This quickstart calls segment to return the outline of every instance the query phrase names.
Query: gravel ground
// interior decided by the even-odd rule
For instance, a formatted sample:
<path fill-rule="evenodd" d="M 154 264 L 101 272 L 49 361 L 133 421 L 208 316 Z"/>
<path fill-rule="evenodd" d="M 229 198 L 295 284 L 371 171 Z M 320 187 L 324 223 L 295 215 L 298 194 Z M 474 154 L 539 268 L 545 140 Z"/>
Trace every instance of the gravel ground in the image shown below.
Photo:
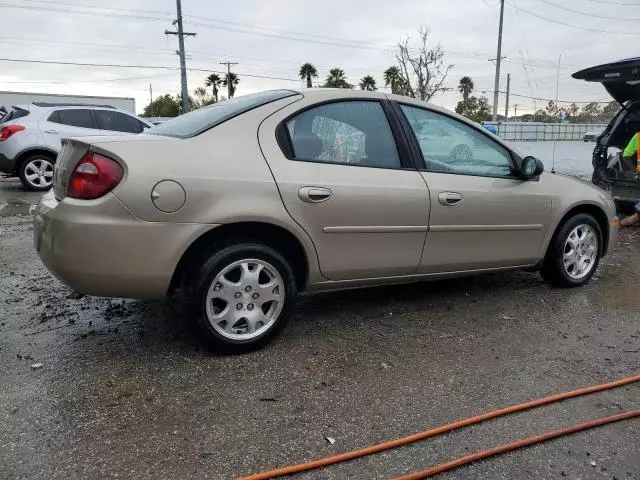
<path fill-rule="evenodd" d="M 306 296 L 300 300 L 298 313 L 280 338 L 264 350 L 243 356 L 225 357 L 208 354 L 177 308 L 166 301 L 148 302 L 118 299 L 76 298 L 44 269 L 33 252 L 28 207 L 39 195 L 24 193 L 15 181 L 0 181 L 0 456 L 0 479 L 62 479 L 107 478 L 165 479 L 223 479 L 353 449 L 427 429 L 499 407 L 640 373 L 640 229 L 624 231 L 613 254 L 605 258 L 596 279 L 581 290 L 553 290 L 534 273 L 520 272 L 433 283 Z M 470 452 L 575 423 L 640 408 L 640 385 L 633 385 L 506 417 L 385 453 L 295 477 L 302 479 L 386 478 L 424 468 Z M 640 479 L 640 420 L 636 419 L 573 435 L 444 474 L 442 479 Z"/>

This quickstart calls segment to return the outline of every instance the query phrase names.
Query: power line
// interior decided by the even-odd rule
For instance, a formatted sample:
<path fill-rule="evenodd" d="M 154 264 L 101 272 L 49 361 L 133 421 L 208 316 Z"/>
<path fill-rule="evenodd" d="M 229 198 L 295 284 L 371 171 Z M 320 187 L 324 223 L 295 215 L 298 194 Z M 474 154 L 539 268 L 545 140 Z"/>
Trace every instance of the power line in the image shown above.
<path fill-rule="evenodd" d="M 555 3 L 548 0 L 538 0 L 544 3 L 552 6 L 559 9 L 578 14 L 590 17 L 602 19 L 613 20 L 621 20 L 636 21 L 640 21 L 640 18 L 618 17 L 612 17 L 595 14 L 589 13 L 559 5 Z"/>
<path fill-rule="evenodd" d="M 567 23 L 557 20 L 546 17 L 530 11 L 525 9 L 520 6 L 516 7 L 513 4 L 509 3 L 510 7 L 519 9 L 519 10 L 537 18 L 553 23 L 577 29 L 581 30 L 617 35 L 640 35 L 640 32 L 630 32 L 612 31 L 592 28 L 579 26 Z"/>
<path fill-rule="evenodd" d="M 609 5 L 626 6 L 635 6 L 640 7 L 640 3 L 627 3 L 621 2 L 621 3 L 603 0 L 586 0 L 596 3 Z"/>
<path fill-rule="evenodd" d="M 2 83 L 15 84 L 61 84 L 92 83 L 98 83 L 107 82 L 105 83 L 120 81 L 129 81 L 136 80 L 157 78 L 166 77 L 174 74 L 161 74 L 157 75 L 152 75 L 144 76 L 111 78 L 91 80 L 71 80 L 33 81 L 8 81 L 2 80 Z"/>
<path fill-rule="evenodd" d="M 154 69 L 160 69 L 178 71 L 180 67 L 174 67 L 154 65 L 111 64 L 105 64 L 82 62 L 58 61 L 37 60 L 27 59 L 0 58 L 0 61 L 23 63 L 48 64 L 75 66 L 85 66 L 104 67 Z M 300 78 L 290 78 L 251 74 L 237 72 L 237 75 L 245 77 L 267 79 L 289 81 L 300 82 Z M 215 73 L 226 74 L 226 72 L 221 70 L 200 68 L 187 68 L 188 71 L 193 71 Z"/>

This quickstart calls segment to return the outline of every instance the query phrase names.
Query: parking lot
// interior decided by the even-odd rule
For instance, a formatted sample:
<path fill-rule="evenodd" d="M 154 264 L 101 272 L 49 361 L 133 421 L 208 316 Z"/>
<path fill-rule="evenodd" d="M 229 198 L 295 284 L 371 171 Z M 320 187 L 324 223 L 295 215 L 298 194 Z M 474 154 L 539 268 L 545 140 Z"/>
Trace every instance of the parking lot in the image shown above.
<path fill-rule="evenodd" d="M 97 478 L 229 478 L 362 447 L 423 430 L 500 407 L 640 373 L 640 228 L 626 230 L 592 282 L 578 290 L 553 290 L 535 273 L 517 272 L 466 279 L 305 296 L 300 300 L 297 314 L 283 334 L 264 350 L 241 356 L 217 356 L 205 350 L 179 308 L 169 302 L 77 297 L 45 271 L 33 249 L 28 208 L 40 195 L 23 191 L 17 180 L 0 180 L 0 415 L 0 479 L 54 479 Z M 637 384 L 509 416 L 367 458 L 300 475 L 300 479 L 384 478 L 419 470 L 471 452 L 576 423 L 639 408 L 640 388 Z M 484 461 L 440 476 L 447 479 L 560 479 L 640 479 L 640 421 L 636 419 L 599 428 Z"/>

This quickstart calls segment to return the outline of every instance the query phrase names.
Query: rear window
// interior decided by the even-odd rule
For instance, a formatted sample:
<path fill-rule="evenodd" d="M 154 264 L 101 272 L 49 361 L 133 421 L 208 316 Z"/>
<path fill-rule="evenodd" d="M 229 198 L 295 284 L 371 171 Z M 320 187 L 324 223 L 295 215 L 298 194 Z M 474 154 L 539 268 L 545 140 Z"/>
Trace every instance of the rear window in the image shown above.
<path fill-rule="evenodd" d="M 0 123 L 3 123 L 20 118 L 25 117 L 30 113 L 28 110 L 18 107 L 14 107 L 2 117 L 0 114 Z"/>
<path fill-rule="evenodd" d="M 297 92 L 286 90 L 275 90 L 247 95 L 220 102 L 188 113 L 167 121 L 148 130 L 146 133 L 181 138 L 189 138 L 197 135 L 229 119 L 253 109 L 274 101 L 297 95 Z"/>

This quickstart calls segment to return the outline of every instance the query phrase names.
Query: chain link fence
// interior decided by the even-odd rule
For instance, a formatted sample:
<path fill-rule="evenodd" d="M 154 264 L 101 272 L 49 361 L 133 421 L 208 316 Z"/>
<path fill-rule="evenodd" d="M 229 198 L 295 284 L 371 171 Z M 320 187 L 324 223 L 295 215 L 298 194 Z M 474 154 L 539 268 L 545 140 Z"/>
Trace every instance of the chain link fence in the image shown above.
<path fill-rule="evenodd" d="M 483 122 L 484 127 L 491 127 L 490 131 L 497 131 L 497 135 L 502 139 L 506 141 L 561 141 L 596 140 L 592 138 L 585 139 L 585 133 L 595 132 L 598 134 L 604 130 L 607 124 L 583 124 L 561 123 L 521 122 Z"/>

